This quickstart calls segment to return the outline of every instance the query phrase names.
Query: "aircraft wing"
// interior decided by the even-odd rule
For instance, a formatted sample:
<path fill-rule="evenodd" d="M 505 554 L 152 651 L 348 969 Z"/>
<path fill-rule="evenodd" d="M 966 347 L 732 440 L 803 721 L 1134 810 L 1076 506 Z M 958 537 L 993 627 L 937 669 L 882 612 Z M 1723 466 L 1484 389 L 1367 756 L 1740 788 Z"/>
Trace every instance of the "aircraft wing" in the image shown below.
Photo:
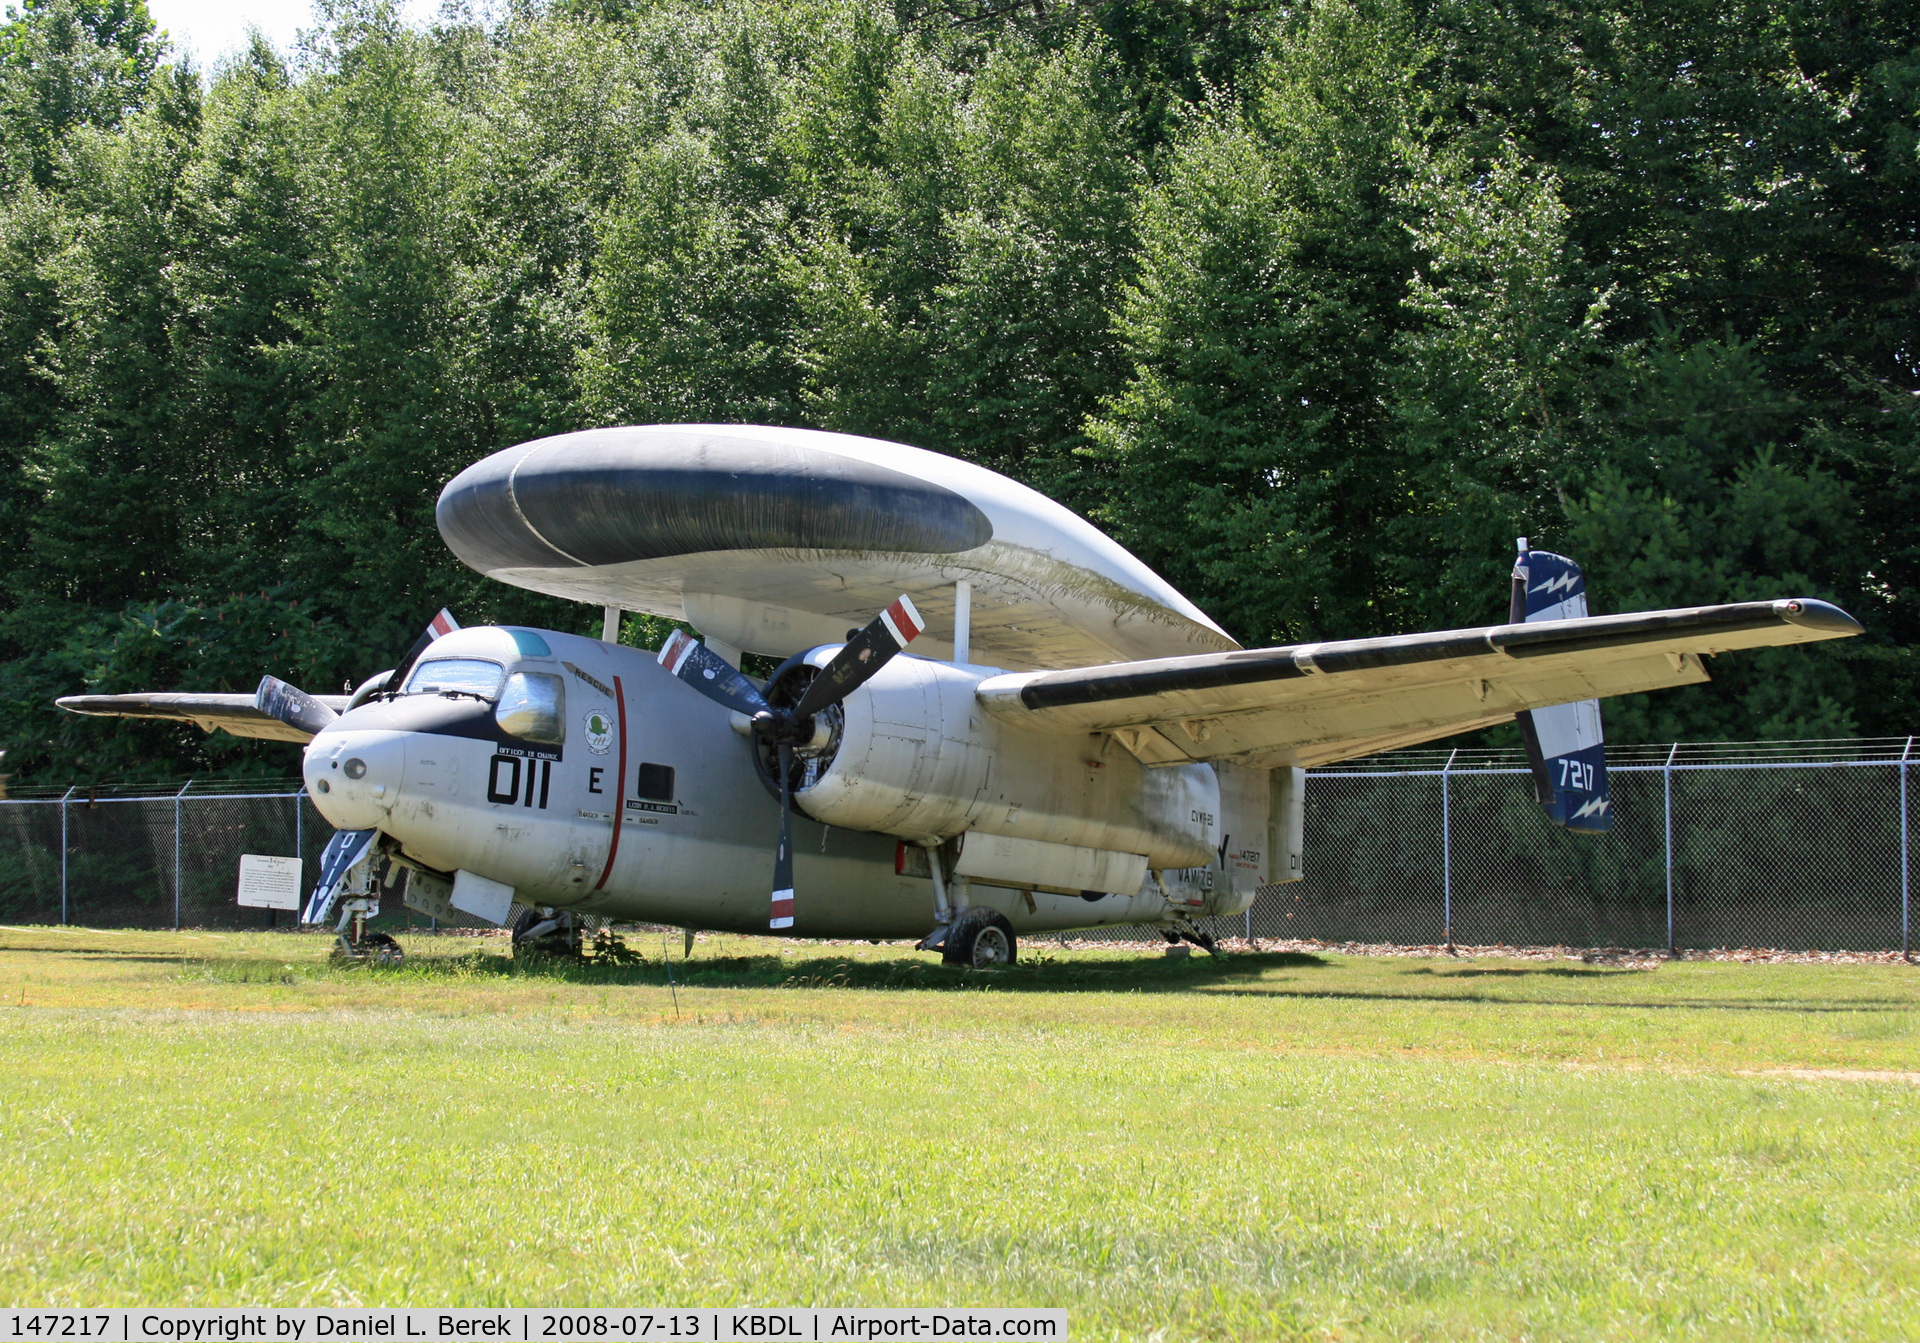
<path fill-rule="evenodd" d="M 219 728 L 235 736 L 306 743 L 312 735 L 266 714 L 257 708 L 254 694 L 138 693 L 134 694 L 66 696 L 55 701 L 59 707 L 79 714 L 149 718 L 190 722 L 210 733 Z M 348 695 L 312 697 L 338 712 L 345 709 Z"/>
<path fill-rule="evenodd" d="M 1258 767 L 1313 766 L 1415 744 L 1509 720 L 1515 711 L 1708 681 L 1703 656 L 1749 648 L 1849 637 L 1863 628 L 1849 614 L 1824 601 L 1797 599 L 1666 610 L 1158 659 L 1063 671 L 1002 674 L 980 683 L 977 698 L 992 715 L 1034 732 L 1110 734 L 1149 766 L 1222 759 Z"/>

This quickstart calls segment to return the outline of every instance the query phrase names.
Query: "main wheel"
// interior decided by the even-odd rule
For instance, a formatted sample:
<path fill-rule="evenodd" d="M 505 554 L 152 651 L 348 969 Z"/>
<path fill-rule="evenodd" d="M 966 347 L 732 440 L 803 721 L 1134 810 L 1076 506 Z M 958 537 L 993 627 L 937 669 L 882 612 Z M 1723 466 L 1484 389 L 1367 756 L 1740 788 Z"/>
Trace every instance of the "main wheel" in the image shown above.
<path fill-rule="evenodd" d="M 974 905 L 961 912 L 948 933 L 943 950 L 943 960 L 948 964 L 981 969 L 1014 964 L 1017 954 L 1017 940 L 1009 921 L 996 910 Z"/>
<path fill-rule="evenodd" d="M 580 920 L 567 911 L 556 911 L 550 915 L 544 915 L 536 907 L 524 907 L 510 922 L 511 945 L 515 953 L 534 952 L 550 956 L 577 957 L 583 953 L 583 941 Z"/>

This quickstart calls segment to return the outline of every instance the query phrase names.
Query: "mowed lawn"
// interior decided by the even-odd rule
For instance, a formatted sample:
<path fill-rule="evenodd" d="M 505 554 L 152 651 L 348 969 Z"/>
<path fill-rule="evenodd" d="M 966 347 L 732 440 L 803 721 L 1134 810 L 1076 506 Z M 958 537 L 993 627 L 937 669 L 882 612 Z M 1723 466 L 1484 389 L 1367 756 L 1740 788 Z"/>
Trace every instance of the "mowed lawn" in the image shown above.
<path fill-rule="evenodd" d="M 1920 1337 L 1920 968 L 1680 963 L 1639 970 L 1554 962 L 1239 956 L 1224 963 L 1029 946 L 1027 964 L 997 973 L 954 972 L 904 948 L 706 938 L 683 963 L 678 940 L 640 939 L 641 967 L 515 966 L 498 939 L 413 937 L 401 970 L 329 969 L 323 937 L 0 929 L 0 1295 L 13 1304 L 1052 1305 L 1069 1308 L 1073 1337 Z"/>

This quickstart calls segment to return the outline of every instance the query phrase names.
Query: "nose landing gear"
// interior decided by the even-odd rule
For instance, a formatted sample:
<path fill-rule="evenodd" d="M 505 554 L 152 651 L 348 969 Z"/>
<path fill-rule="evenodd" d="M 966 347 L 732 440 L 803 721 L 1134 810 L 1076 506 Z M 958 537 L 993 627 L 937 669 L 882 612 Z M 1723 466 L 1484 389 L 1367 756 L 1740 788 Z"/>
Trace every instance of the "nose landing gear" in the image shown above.
<path fill-rule="evenodd" d="M 337 898 L 340 914 L 330 958 L 336 965 L 365 963 L 397 967 L 405 957 L 402 947 L 389 933 L 367 931 L 367 920 L 380 914 L 382 896 L 402 890 L 406 871 L 383 854 L 377 855 L 370 847 L 341 880 Z"/>
<path fill-rule="evenodd" d="M 366 931 L 366 920 L 379 912 L 378 898 L 354 897 L 345 901 L 341 922 L 336 931 L 336 941 L 329 958 L 337 964 L 368 963 L 395 967 L 403 962 L 404 952 L 399 943 L 388 933 Z"/>

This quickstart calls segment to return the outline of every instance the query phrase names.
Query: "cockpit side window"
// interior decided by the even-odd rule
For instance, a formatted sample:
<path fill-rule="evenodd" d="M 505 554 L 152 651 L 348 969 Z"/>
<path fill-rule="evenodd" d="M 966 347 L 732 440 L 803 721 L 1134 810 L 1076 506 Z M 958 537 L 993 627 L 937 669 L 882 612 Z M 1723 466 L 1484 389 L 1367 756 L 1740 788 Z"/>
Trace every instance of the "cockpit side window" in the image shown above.
<path fill-rule="evenodd" d="M 495 710 L 495 720 L 504 732 L 524 740 L 557 746 L 563 744 L 565 719 L 565 685 L 557 675 L 533 672 L 514 672 L 507 680 Z"/>
<path fill-rule="evenodd" d="M 472 695 L 489 701 L 494 700 L 500 690 L 504 669 L 495 662 L 477 659 L 445 658 L 421 663 L 410 675 L 404 693 L 452 693 Z"/>

